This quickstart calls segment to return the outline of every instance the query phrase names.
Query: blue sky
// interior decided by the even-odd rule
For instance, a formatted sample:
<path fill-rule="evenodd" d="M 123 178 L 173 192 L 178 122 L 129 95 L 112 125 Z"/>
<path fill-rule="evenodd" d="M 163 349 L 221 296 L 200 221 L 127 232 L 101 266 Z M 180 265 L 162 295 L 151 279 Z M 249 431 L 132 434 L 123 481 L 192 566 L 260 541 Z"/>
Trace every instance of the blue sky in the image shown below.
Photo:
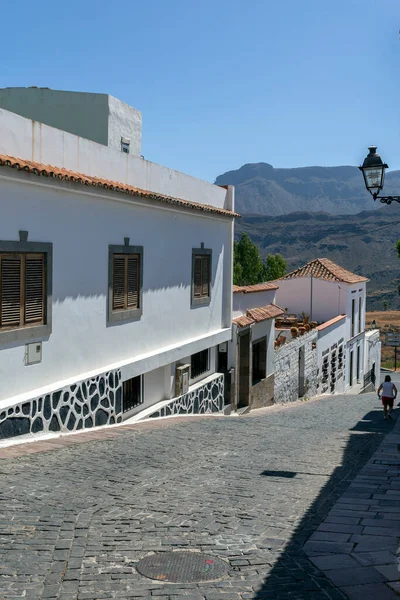
<path fill-rule="evenodd" d="M 277 167 L 359 164 L 371 143 L 376 144 L 391 168 L 400 168 L 400 0 L 394 0 L 239 0 L 120 0 L 116 2 L 101 0 L 70 0 L 66 2 L 19 0 L 17 7 L 8 1 L 2 7 L 2 63 L 0 71 L 0 87 L 37 85 L 57 89 L 110 93 L 143 112 L 143 155 L 148 159 L 211 181 L 219 174 L 250 162 L 268 162 Z"/>

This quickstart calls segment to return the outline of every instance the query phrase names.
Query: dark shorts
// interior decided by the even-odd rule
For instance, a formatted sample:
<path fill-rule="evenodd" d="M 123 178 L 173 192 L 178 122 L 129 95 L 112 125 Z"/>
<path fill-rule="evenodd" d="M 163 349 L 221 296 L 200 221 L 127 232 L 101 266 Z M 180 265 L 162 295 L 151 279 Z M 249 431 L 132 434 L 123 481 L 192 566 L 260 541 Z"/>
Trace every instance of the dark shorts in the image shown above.
<path fill-rule="evenodd" d="M 386 397 L 382 396 L 382 403 L 384 406 L 388 406 L 389 408 L 393 408 L 394 402 L 394 398 L 388 397 Z"/>

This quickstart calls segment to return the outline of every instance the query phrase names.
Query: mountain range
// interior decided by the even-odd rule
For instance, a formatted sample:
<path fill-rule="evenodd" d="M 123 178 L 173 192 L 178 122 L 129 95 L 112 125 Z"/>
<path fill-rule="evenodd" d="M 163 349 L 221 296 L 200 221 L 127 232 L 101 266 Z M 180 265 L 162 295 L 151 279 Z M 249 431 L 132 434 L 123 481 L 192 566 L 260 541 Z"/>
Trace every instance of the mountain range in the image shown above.
<path fill-rule="evenodd" d="M 251 163 L 244 165 L 238 169 L 227 172 L 217 177 L 215 183 L 219 185 L 235 185 L 236 210 L 242 215 L 253 214 L 277 216 L 299 211 L 316 212 L 321 211 L 335 215 L 342 214 L 356 214 L 365 210 L 373 210 L 380 207 L 380 203 L 374 203 L 364 186 L 362 174 L 357 167 L 351 166 L 323 167 L 317 166 L 293 168 L 275 168 L 267 163 Z M 400 170 L 386 173 L 384 194 L 398 194 L 400 190 Z"/>
<path fill-rule="evenodd" d="M 370 279 L 367 287 L 368 293 L 368 310 L 382 310 L 387 302 L 387 308 L 400 310 L 399 286 L 400 282 L 400 262 L 394 245 L 400 237 L 400 206 L 393 204 L 374 211 L 364 211 L 350 218 L 346 215 L 331 215 L 327 213 L 298 212 L 276 217 L 261 215 L 246 215 L 236 220 L 235 231 L 238 239 L 244 230 L 257 245 L 263 260 L 269 254 L 279 253 L 288 261 L 288 271 L 294 270 L 315 258 L 328 258 L 347 269 Z"/>

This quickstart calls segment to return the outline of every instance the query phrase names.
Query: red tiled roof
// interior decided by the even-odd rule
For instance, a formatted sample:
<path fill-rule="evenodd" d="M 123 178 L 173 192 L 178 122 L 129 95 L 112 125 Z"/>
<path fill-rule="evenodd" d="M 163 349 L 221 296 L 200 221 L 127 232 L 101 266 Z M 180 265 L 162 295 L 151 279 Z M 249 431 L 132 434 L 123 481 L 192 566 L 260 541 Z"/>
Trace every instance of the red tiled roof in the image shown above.
<path fill-rule="evenodd" d="M 357 275 L 341 267 L 327 258 L 318 258 L 308 263 L 304 266 L 288 274 L 281 278 L 282 280 L 303 277 L 313 277 L 326 280 L 342 282 L 350 284 L 365 282 L 369 281 L 368 278 Z"/>
<path fill-rule="evenodd" d="M 87 186 L 98 187 L 143 198 L 157 202 L 170 204 L 189 209 L 217 214 L 221 216 L 232 217 L 239 217 L 240 215 L 229 210 L 186 200 L 163 195 L 131 186 L 123 183 L 87 175 L 63 168 L 42 164 L 34 161 L 30 161 L 6 155 L 0 154 L 0 167 L 7 167 L 25 171 L 31 174 L 38 176 L 51 177 L 60 180 L 68 181 Z"/>
<path fill-rule="evenodd" d="M 320 331 L 321 331 L 338 322 L 346 318 L 346 315 L 340 315 L 338 316 L 333 318 L 328 321 L 321 324 L 322 325 L 317 326 L 317 330 Z"/>
<path fill-rule="evenodd" d="M 275 290 L 279 289 L 279 285 L 275 283 L 269 282 L 255 284 L 254 285 L 242 286 L 233 285 L 233 293 L 252 293 L 271 290 Z"/>
<path fill-rule="evenodd" d="M 239 327 L 243 327 L 267 320 L 278 316 L 284 314 L 285 310 L 274 304 L 270 304 L 264 307 L 249 309 L 246 311 L 246 315 L 241 316 L 233 319 L 233 323 Z"/>

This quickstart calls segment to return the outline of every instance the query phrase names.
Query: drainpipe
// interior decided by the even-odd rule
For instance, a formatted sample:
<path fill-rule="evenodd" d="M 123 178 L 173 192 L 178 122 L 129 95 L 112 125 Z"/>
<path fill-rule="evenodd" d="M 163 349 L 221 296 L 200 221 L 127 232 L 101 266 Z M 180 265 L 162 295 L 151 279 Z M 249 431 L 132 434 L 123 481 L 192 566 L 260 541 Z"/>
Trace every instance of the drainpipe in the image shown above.
<path fill-rule="evenodd" d="M 311 274 L 310 291 L 310 323 L 313 319 L 312 320 L 313 303 L 313 277 Z"/>

